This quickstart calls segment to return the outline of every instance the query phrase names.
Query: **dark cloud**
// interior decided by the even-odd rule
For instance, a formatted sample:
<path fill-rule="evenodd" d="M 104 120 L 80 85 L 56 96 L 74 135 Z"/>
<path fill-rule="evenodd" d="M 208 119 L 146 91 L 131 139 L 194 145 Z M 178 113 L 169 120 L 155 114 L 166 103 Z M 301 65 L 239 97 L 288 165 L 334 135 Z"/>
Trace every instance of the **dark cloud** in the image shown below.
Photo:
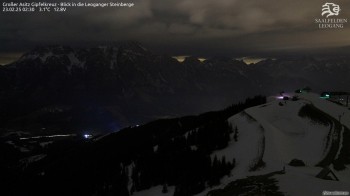
<path fill-rule="evenodd" d="M 343 29 L 319 30 L 313 19 L 321 17 L 321 6 L 326 2 L 318 0 L 269 0 L 265 1 L 257 0 L 244 1 L 240 0 L 132 0 L 126 2 L 134 2 L 135 6 L 131 8 L 70 8 L 66 13 L 1 13 L 0 22 L 0 38 L 1 44 L 0 53 L 27 50 L 35 45 L 48 44 L 65 44 L 72 45 L 95 44 L 125 40 L 137 40 L 144 43 L 157 51 L 180 54 L 194 54 L 205 55 L 219 53 L 231 54 L 239 52 L 273 51 L 278 50 L 349 45 L 350 23 Z M 340 4 L 342 10 L 340 16 L 342 18 L 350 18 L 350 3 L 342 0 L 335 0 L 334 3 Z"/>

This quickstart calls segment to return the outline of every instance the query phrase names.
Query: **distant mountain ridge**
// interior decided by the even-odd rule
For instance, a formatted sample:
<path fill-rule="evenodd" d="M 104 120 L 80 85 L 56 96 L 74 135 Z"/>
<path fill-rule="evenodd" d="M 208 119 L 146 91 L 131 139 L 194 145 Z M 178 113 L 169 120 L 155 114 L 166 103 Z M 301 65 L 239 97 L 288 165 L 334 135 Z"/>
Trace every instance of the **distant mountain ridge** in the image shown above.
<path fill-rule="evenodd" d="M 210 58 L 202 62 L 193 57 L 188 57 L 181 63 L 170 56 L 154 54 L 139 43 L 135 42 L 125 42 L 118 45 L 79 49 L 62 46 L 49 46 L 39 47 L 25 54 L 17 61 L 11 64 L 0 67 L 0 117 L 3 129 L 20 129 L 37 130 L 43 127 L 58 131 L 69 130 L 116 130 L 125 126 L 138 124 L 151 120 L 168 116 L 175 116 L 217 109 L 234 102 L 256 94 L 267 94 L 309 86 L 317 90 L 334 88 L 346 90 L 349 78 L 345 77 L 350 73 L 349 60 L 345 58 L 335 59 L 298 58 L 292 59 L 285 58 L 274 60 L 267 59 L 256 64 L 247 65 L 243 62 L 229 58 Z"/>

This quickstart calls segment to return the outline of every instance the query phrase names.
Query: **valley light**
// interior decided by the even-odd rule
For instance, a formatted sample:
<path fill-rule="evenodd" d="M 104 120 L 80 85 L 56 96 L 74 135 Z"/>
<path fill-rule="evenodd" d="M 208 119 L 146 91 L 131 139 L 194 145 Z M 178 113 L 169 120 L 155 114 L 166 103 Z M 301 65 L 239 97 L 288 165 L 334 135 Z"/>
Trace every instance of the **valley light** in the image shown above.
<path fill-rule="evenodd" d="M 92 136 L 91 134 L 85 134 L 83 135 L 85 139 L 89 139 L 93 137 Z"/>

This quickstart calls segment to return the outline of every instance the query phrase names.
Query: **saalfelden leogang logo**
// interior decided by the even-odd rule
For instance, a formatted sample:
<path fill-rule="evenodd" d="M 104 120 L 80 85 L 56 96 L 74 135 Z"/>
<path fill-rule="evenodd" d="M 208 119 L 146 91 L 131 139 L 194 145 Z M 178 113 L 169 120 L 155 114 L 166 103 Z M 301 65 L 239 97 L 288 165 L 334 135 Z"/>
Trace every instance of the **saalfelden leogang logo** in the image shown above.
<path fill-rule="evenodd" d="M 347 23 L 347 18 L 338 18 L 341 12 L 341 8 L 340 5 L 333 3 L 328 2 L 324 4 L 323 4 L 321 8 L 321 14 L 322 18 L 317 18 L 315 19 L 315 23 L 318 24 L 318 28 L 321 29 L 343 29 L 345 24 Z"/>

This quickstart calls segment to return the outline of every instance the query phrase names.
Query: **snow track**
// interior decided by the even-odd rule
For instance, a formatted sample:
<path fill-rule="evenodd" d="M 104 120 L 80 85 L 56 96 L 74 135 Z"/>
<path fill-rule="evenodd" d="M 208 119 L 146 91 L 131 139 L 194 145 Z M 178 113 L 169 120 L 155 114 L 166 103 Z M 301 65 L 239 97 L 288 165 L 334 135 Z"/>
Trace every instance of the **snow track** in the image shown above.
<path fill-rule="evenodd" d="M 311 122 L 310 119 L 300 117 L 299 114 L 300 109 L 307 103 L 303 101 L 288 101 L 283 103 L 283 106 L 280 106 L 278 101 L 274 101 L 269 106 L 263 107 L 259 107 L 259 106 L 247 109 L 246 112 L 251 116 L 263 127 L 266 141 L 265 150 L 263 161 L 266 162 L 266 168 L 270 171 L 275 171 L 280 170 L 293 159 L 302 159 L 307 165 L 315 165 L 322 159 L 325 146 L 324 141 L 328 134 L 331 127 Z"/>

